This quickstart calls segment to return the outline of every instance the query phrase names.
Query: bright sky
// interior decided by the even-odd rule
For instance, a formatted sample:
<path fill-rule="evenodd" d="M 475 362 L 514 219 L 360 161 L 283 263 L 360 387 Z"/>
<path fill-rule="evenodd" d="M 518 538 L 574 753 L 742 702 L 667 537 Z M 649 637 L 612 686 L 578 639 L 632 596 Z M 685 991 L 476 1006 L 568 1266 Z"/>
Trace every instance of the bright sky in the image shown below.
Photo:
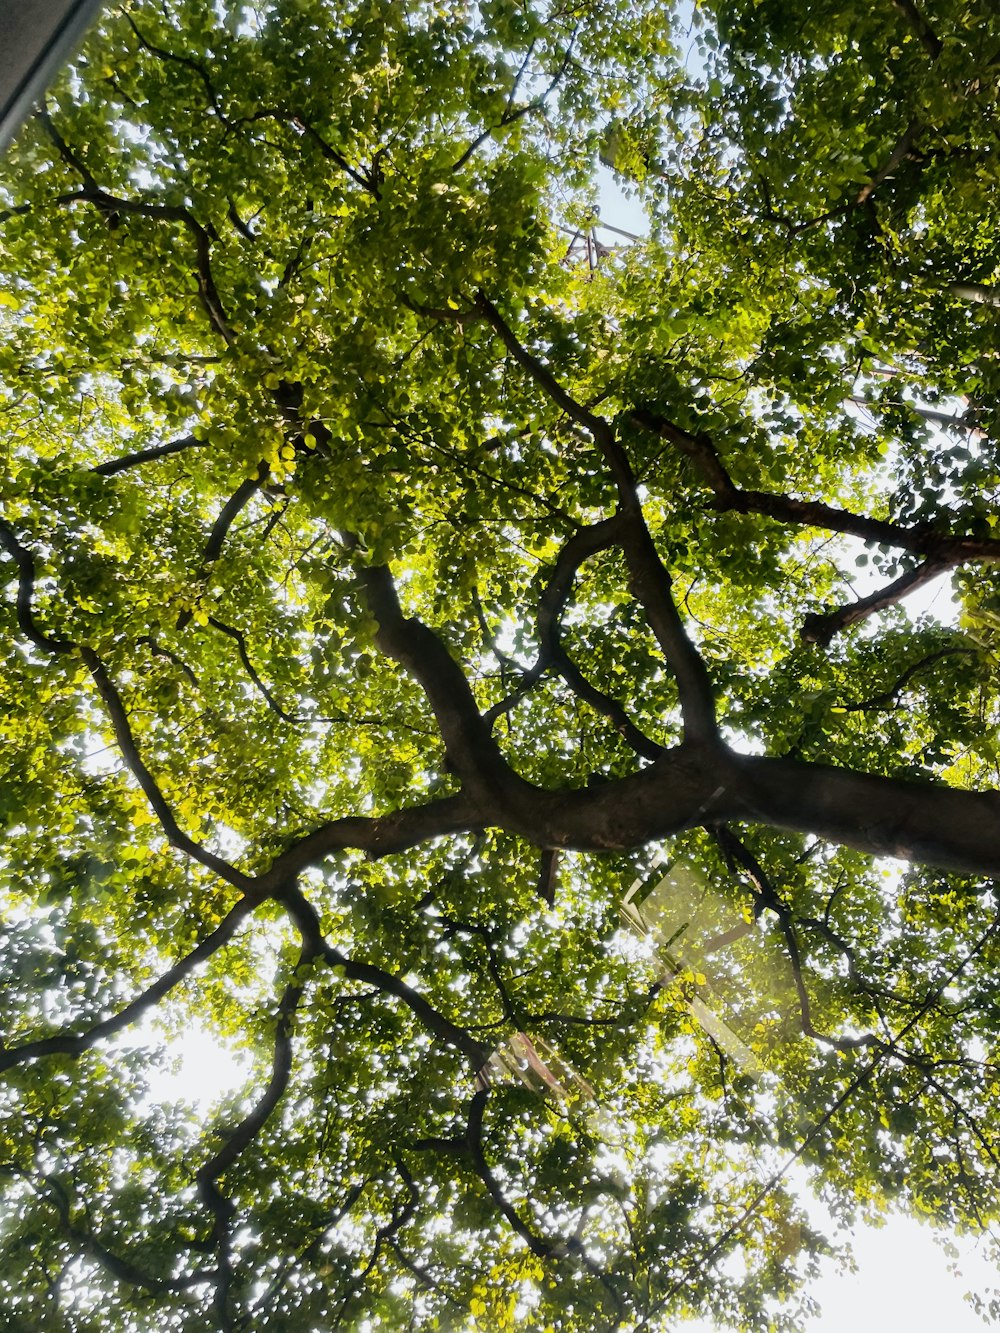
<path fill-rule="evenodd" d="M 984 1297 L 1000 1287 L 1000 1271 L 977 1252 L 975 1242 L 966 1238 L 947 1237 L 960 1251 L 958 1260 L 948 1258 L 931 1229 L 910 1218 L 894 1217 L 882 1228 L 863 1227 L 853 1235 L 857 1273 L 840 1273 L 832 1261 L 826 1264 L 823 1276 L 810 1289 L 822 1308 L 821 1314 L 802 1323 L 802 1333 L 984 1333 L 984 1323 L 964 1298 L 972 1291 Z M 677 1324 L 676 1333 L 722 1333 L 710 1320 Z"/>
<path fill-rule="evenodd" d="M 881 1230 L 866 1228 L 857 1234 L 854 1241 L 859 1270 L 855 1275 L 828 1273 L 813 1289 L 824 1311 L 820 1317 L 803 1325 L 803 1333 L 919 1333 L 983 1333 L 984 1323 L 965 1300 L 965 1293 L 972 1292 L 985 1296 L 1000 1286 L 1000 1271 L 976 1251 L 975 1243 L 966 1238 L 954 1241 L 961 1254 L 957 1261 L 947 1258 L 930 1229 L 909 1218 L 894 1218 Z"/>

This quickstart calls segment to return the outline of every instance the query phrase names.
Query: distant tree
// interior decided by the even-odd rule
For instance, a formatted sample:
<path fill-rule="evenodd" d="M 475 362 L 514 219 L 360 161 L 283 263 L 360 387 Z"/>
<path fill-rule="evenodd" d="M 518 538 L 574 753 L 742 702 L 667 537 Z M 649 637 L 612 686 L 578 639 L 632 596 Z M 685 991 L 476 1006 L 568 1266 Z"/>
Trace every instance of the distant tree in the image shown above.
<path fill-rule="evenodd" d="M 739 1329 L 797 1329 L 823 1241 L 802 1216 L 787 1175 L 801 1161 L 840 1216 L 901 1206 L 945 1225 L 985 1230 L 1000 1217 L 999 772 L 997 752 L 1000 214 L 1000 18 L 988 0 L 782 0 L 549 4 L 544 0 L 268 0 L 261 5 L 153 0 L 112 9 L 3 165 L 0 241 L 4 734 L 0 1314 L 11 1331 L 662 1329 L 692 1311 Z M 155 1071 L 193 1028 L 251 1056 L 245 1089 L 219 1105 L 165 1101 Z M 647 211 L 634 243 L 596 225 L 599 157 Z M 936 578 L 940 615 L 906 599 Z"/>

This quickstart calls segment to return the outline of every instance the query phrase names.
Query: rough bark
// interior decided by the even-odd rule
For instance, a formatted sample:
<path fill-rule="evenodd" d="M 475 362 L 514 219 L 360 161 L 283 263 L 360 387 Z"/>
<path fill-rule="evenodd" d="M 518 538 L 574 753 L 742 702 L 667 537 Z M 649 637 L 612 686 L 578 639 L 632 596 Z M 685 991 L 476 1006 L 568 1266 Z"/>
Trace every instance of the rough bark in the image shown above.
<path fill-rule="evenodd" d="M 724 746 L 685 745 L 669 750 L 639 773 L 591 787 L 552 790 L 536 787 L 510 772 L 489 802 L 455 797 L 370 819 L 347 818 L 329 823 L 289 850 L 258 880 L 258 886 L 274 883 L 336 851 L 355 846 L 377 856 L 395 853 L 438 836 L 500 827 L 544 848 L 620 852 L 668 838 L 688 828 L 739 821 L 806 833 L 877 856 L 897 857 L 971 874 L 1000 875 L 1000 793 L 957 790 L 791 759 L 740 755 Z"/>

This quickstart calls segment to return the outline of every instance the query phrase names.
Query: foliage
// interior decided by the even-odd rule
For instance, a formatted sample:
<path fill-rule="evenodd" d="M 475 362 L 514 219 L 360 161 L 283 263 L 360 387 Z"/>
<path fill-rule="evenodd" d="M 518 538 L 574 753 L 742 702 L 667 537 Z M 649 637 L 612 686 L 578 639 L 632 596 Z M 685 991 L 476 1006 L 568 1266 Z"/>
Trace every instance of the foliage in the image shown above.
<path fill-rule="evenodd" d="M 1000 1214 L 997 667 L 998 197 L 1000 22 L 987 1 L 707 0 L 697 6 L 597 0 L 269 0 L 259 5 L 139 0 L 110 11 L 5 161 L 0 201 L 3 621 L 3 992 L 0 1313 L 9 1330 L 658 1329 L 693 1311 L 742 1329 L 795 1329 L 824 1240 L 800 1213 L 787 1174 L 801 1160 L 840 1217 L 903 1206 L 944 1225 L 987 1230 Z M 247 1056 L 246 1088 L 214 1107 L 164 1098 L 156 1070 L 192 1028 Z M 597 225 L 598 181 L 609 171 L 647 212 L 647 234 L 629 245 Z M 910 593 L 947 576 L 962 616 L 915 609 Z M 629 930 L 621 902 L 636 880 L 655 889 Z M 504 1075 L 502 1051 L 537 1052 L 544 1070 Z"/>

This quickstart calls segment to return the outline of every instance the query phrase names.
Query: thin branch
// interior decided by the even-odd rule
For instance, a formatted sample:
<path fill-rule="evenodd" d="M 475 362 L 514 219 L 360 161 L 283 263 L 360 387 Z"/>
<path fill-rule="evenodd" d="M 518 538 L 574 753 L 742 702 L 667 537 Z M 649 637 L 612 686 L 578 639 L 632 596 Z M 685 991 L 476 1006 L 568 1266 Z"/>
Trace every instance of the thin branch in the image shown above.
<path fill-rule="evenodd" d="M 906 669 L 893 685 L 863 700 L 839 705 L 843 712 L 866 711 L 893 704 L 915 676 L 928 667 L 949 656 L 958 655 L 976 655 L 977 649 L 955 645 L 946 647 L 926 655 Z"/>
<path fill-rule="evenodd" d="M 520 1215 L 506 1197 L 486 1159 L 483 1140 L 483 1118 L 490 1093 L 490 1089 L 481 1089 L 474 1094 L 470 1104 L 466 1135 L 469 1158 L 497 1208 L 515 1232 L 526 1244 L 533 1255 L 543 1259 L 553 1257 L 557 1252 L 557 1248 L 553 1243 L 538 1235 Z"/>
<path fill-rule="evenodd" d="M 800 1012 L 800 1025 L 804 1035 L 841 1051 L 872 1045 L 878 1040 L 873 1033 L 858 1037 L 833 1037 L 817 1029 L 812 1019 L 811 1004 L 803 973 L 802 958 L 791 910 L 778 893 L 762 865 L 746 844 L 726 826 L 720 826 L 714 832 L 731 868 L 737 861 L 749 877 L 758 902 L 755 912 L 770 910 L 777 918 L 784 938 Z"/>
<path fill-rule="evenodd" d="M 98 655 L 89 646 L 81 645 L 78 649 L 80 656 L 90 672 L 109 718 L 119 750 L 129 771 L 135 779 L 154 812 L 169 842 L 192 859 L 201 864 L 244 893 L 253 893 L 257 887 L 254 878 L 238 870 L 223 858 L 203 847 L 180 828 L 172 809 L 157 782 L 143 760 L 136 743 L 122 698 Z"/>
<path fill-rule="evenodd" d="M 219 620 L 215 617 L 209 615 L 208 622 L 211 626 L 231 639 L 236 643 L 239 656 L 243 666 L 255 687 L 264 698 L 269 708 L 283 721 L 291 725 L 298 725 L 303 720 L 289 713 L 284 709 L 256 671 L 249 656 L 246 639 L 242 631 Z"/>
<path fill-rule="evenodd" d="M 933 423 L 948 429 L 958 430 L 982 436 L 984 433 L 976 420 L 976 413 L 971 404 L 965 412 L 959 415 L 938 411 L 901 398 L 893 400 L 882 398 L 874 400 L 862 395 L 854 394 L 843 401 L 864 409 L 871 414 L 887 407 L 902 408 L 924 421 Z"/>
<path fill-rule="evenodd" d="M 413 1178 L 403 1162 L 396 1159 L 393 1164 L 406 1190 L 406 1201 L 400 1206 L 393 1200 L 390 1220 L 377 1228 L 371 1254 L 368 1261 L 356 1275 L 348 1282 L 346 1291 L 333 1317 L 333 1329 L 340 1328 L 349 1305 L 356 1292 L 362 1287 L 378 1261 L 384 1244 L 389 1243 L 391 1248 L 399 1231 L 413 1218 L 420 1200 L 420 1195 Z"/>
<path fill-rule="evenodd" d="M 293 1047 L 292 1034 L 294 1019 L 305 988 L 301 981 L 294 979 L 285 986 L 279 1005 L 274 1039 L 271 1076 L 259 1100 L 239 1124 L 227 1135 L 218 1150 L 197 1172 L 195 1178 L 199 1196 L 213 1216 L 213 1234 L 219 1258 L 214 1306 L 222 1333 L 235 1333 L 238 1326 L 231 1309 L 231 1294 L 234 1277 L 231 1234 L 234 1206 L 218 1185 L 219 1180 L 257 1138 L 283 1097 L 291 1076 Z M 296 967 L 296 973 L 315 956 L 311 943 L 304 941 Z"/>
<path fill-rule="evenodd" d="M 290 118 L 293 124 L 298 127 L 319 150 L 325 159 L 333 163 L 366 192 L 376 199 L 381 198 L 378 180 L 373 177 L 367 177 L 353 167 L 341 153 L 329 144 L 300 112 L 295 112 Z M 285 119 L 275 112 L 275 119 Z"/>
<path fill-rule="evenodd" d="M 179 65 L 194 72 L 202 83 L 206 91 L 212 109 L 223 124 L 229 124 L 221 110 L 217 93 L 203 65 L 192 57 L 179 54 L 153 44 L 139 29 L 131 16 L 126 12 L 125 18 L 142 46 L 150 53 L 158 56 L 162 59 Z"/>
<path fill-rule="evenodd" d="M 437 919 L 446 927 L 445 939 L 459 933 L 478 939 L 482 944 L 487 957 L 487 969 L 499 997 L 504 1020 L 516 1029 L 524 1027 L 524 1013 L 513 999 L 505 982 L 491 931 L 481 924 L 460 919 L 450 914 L 441 913 Z M 557 852 L 542 852 L 543 867 L 547 864 L 554 869 L 557 859 Z M 477 1073 L 484 1062 L 476 1067 Z"/>
<path fill-rule="evenodd" d="M 433 1007 L 422 995 L 400 978 L 378 966 L 349 957 L 330 945 L 323 947 L 323 956 L 329 965 L 339 970 L 346 979 L 362 983 L 401 1001 L 427 1030 L 445 1044 L 458 1050 L 466 1057 L 473 1072 L 478 1071 L 490 1056 L 490 1049 Z"/>
<path fill-rule="evenodd" d="M 33 556 L 19 541 L 6 522 L 0 518 L 0 544 L 14 560 L 18 569 L 17 613 L 19 626 L 25 635 L 36 647 L 50 655 L 61 656 L 76 652 L 88 668 L 105 708 L 124 762 L 146 797 L 170 843 L 241 891 L 252 892 L 255 886 L 254 880 L 199 844 L 181 829 L 161 789 L 143 760 L 135 740 L 121 696 L 97 653 L 89 646 L 50 637 L 40 630 L 35 621 L 33 607 L 35 573 Z"/>
<path fill-rule="evenodd" d="M 459 1300 L 438 1282 L 434 1278 L 428 1269 L 406 1254 L 395 1236 L 388 1236 L 388 1243 L 400 1264 L 411 1273 L 426 1289 L 434 1291 L 444 1299 L 464 1316 L 467 1312 L 465 1304 Z"/>
<path fill-rule="evenodd" d="M 259 899 L 247 895 L 234 905 L 215 929 L 187 954 L 117 1013 L 78 1033 L 64 1031 L 7 1048 L 0 1047 L 0 1072 L 51 1055 L 65 1055 L 76 1059 L 94 1046 L 137 1022 L 196 969 L 230 941 L 241 924 L 256 908 Z"/>
<path fill-rule="evenodd" d="M 518 120 L 534 111 L 543 109 L 548 99 L 563 77 L 572 59 L 572 54 L 579 28 L 579 23 L 572 32 L 560 65 L 544 91 L 531 101 L 515 108 L 511 103 L 531 54 L 530 50 L 515 78 L 514 84 L 508 97 L 506 108 L 498 123 L 483 130 L 467 147 L 451 168 L 452 172 L 459 171 L 496 130 L 511 126 Z"/>
<path fill-rule="evenodd" d="M 858 193 L 853 202 L 854 206 L 863 205 L 885 180 L 889 178 L 911 153 L 922 127 L 919 121 L 911 120 L 893 149 L 885 163 L 876 171 Z"/>
<path fill-rule="evenodd" d="M 539 647 L 536 661 L 523 676 L 515 690 L 488 710 L 484 716 L 487 725 L 492 726 L 498 717 L 510 711 L 544 674 L 558 652 L 561 616 L 569 599 L 576 574 L 584 562 L 593 555 L 611 548 L 620 540 L 622 521 L 618 514 L 610 518 L 580 529 L 569 538 L 560 550 L 551 574 L 539 598 L 536 616 L 536 629 Z"/>
<path fill-rule="evenodd" d="M 894 546 L 920 556 L 952 563 L 967 560 L 1000 561 L 1000 539 L 958 536 L 937 532 L 926 524 L 911 526 L 857 514 L 819 501 L 737 487 L 722 463 L 709 436 L 684 431 L 652 413 L 633 411 L 628 415 L 632 421 L 674 443 L 693 463 L 701 479 L 714 494 L 710 506 L 714 511 L 761 515 L 789 525 L 812 527 L 860 538 L 864 541 Z"/>
<path fill-rule="evenodd" d="M 68 145 L 52 120 L 47 104 L 43 101 L 35 114 L 64 162 L 79 175 L 85 187 L 96 190 L 98 186 L 88 167 Z"/>
<path fill-rule="evenodd" d="M 527 350 L 482 291 L 477 293 L 476 304 L 512 356 L 549 397 L 571 419 L 589 432 L 605 461 L 617 488 L 623 529 L 621 543 L 630 571 L 632 590 L 645 609 L 654 634 L 676 678 L 686 738 L 708 745 L 718 740 L 714 692 L 703 660 L 685 630 L 671 594 L 671 579 L 656 550 L 643 516 L 632 468 L 611 423 L 574 399 L 540 360 Z"/>
<path fill-rule="evenodd" d="M 82 202 L 90 203 L 106 216 L 114 214 L 133 214 L 151 218 L 179 222 L 189 231 L 195 243 L 196 261 L 196 275 L 200 299 L 212 326 L 228 345 L 233 345 L 236 340 L 220 298 L 211 269 L 211 235 L 187 207 L 118 197 L 96 186 L 85 187 L 81 190 L 60 196 L 56 201 L 60 205 Z"/>
<path fill-rule="evenodd" d="M 685 1283 L 705 1272 L 709 1264 L 721 1256 L 750 1220 L 759 1210 L 792 1168 L 857 1092 L 869 1083 L 880 1065 L 897 1049 L 899 1044 L 947 989 L 980 953 L 1000 928 L 1000 914 L 981 936 L 965 958 L 948 971 L 939 983 L 930 987 L 922 1005 L 906 1022 L 893 1039 L 879 1045 L 850 1080 L 844 1089 L 814 1124 L 796 1149 L 757 1191 L 737 1218 L 724 1229 L 702 1254 L 693 1257 L 637 1327 L 636 1333 L 651 1329 L 653 1319 L 663 1311 Z"/>
<path fill-rule="evenodd" d="M 654 760 L 664 753 L 665 747 L 649 738 L 632 720 L 622 705 L 614 698 L 588 681 L 560 644 L 553 654 L 553 668 L 575 695 L 608 720 L 634 752 L 646 759 Z"/>
<path fill-rule="evenodd" d="M 397 298 L 401 305 L 415 314 L 441 322 L 455 325 L 463 329 L 478 322 L 483 316 L 474 309 L 455 309 L 431 306 L 413 300 L 407 293 L 401 291 L 397 293 Z"/>
<path fill-rule="evenodd" d="M 622 507 L 627 508 L 635 503 L 635 478 L 624 452 L 616 438 L 613 426 L 607 419 L 595 414 L 568 393 L 545 364 L 525 347 L 482 290 L 476 293 L 476 308 L 493 328 L 512 357 L 543 390 L 548 398 L 570 419 L 580 425 L 591 435 L 603 455 L 618 489 Z"/>
<path fill-rule="evenodd" d="M 200 688 L 198 679 L 193 670 L 185 660 L 177 653 L 163 645 L 153 635 L 141 635 L 136 640 L 137 646 L 142 645 L 147 646 L 154 657 L 158 657 L 171 662 L 176 668 L 182 672 L 190 683 L 196 689 Z"/>
<path fill-rule="evenodd" d="M 401 1001 L 431 1033 L 466 1056 L 473 1070 L 478 1070 L 489 1055 L 489 1049 L 438 1011 L 418 992 L 404 980 L 376 965 L 347 956 L 326 941 L 316 909 L 295 883 L 287 883 L 275 896 L 287 909 L 312 957 L 319 957 L 349 980 L 357 981 Z"/>
<path fill-rule="evenodd" d="M 228 202 L 227 215 L 235 230 L 246 240 L 252 244 L 257 244 L 258 237 L 242 219 L 233 200 L 229 198 Z"/>
<path fill-rule="evenodd" d="M 69 1197 L 61 1183 L 54 1175 L 42 1175 L 43 1187 L 56 1210 L 63 1233 L 115 1280 L 135 1287 L 151 1295 L 172 1291 L 185 1292 L 195 1286 L 213 1282 L 216 1278 L 215 1270 L 200 1270 L 178 1278 L 160 1278 L 147 1273 L 119 1253 L 110 1249 L 91 1232 L 73 1223 Z"/>

